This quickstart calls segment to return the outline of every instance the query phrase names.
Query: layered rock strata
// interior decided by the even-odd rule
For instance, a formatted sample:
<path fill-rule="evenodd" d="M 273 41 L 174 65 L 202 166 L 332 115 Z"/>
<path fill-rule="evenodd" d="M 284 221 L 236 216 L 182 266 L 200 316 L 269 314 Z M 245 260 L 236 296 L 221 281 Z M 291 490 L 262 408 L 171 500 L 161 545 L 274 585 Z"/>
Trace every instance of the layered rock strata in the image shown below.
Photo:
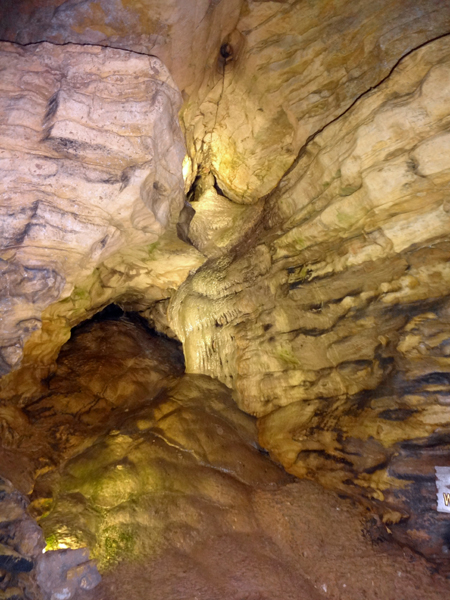
<path fill-rule="evenodd" d="M 184 146 L 177 118 L 181 97 L 167 70 L 158 59 L 120 50 L 90 46 L 38 44 L 22 48 L 5 42 L 0 49 L 2 76 L 0 139 L 2 173 L 0 211 L 0 266 L 2 281 L 0 304 L 2 324 L 0 338 L 0 372 L 4 374 L 21 363 L 24 342 L 33 334 L 29 353 L 35 352 L 32 362 L 47 362 L 67 339 L 72 326 L 119 297 L 129 301 L 145 298 L 145 306 L 164 298 L 184 280 L 190 269 L 200 265 L 199 255 L 176 238 L 175 227 L 183 202 L 182 165 Z M 167 253 L 175 258 L 169 269 L 163 258 L 155 267 L 155 258 Z M 178 265 L 176 255 L 182 247 L 186 250 Z M 42 314 L 50 305 L 54 305 L 49 317 Z"/>
<path fill-rule="evenodd" d="M 375 2 L 342 0 L 309 2 L 290 0 L 283 2 L 264 2 L 248 0 L 243 5 L 236 29 L 226 37 L 217 60 L 217 70 L 196 96 L 186 102 L 181 116 L 186 132 L 188 149 L 199 175 L 211 169 L 227 196 L 237 203 L 252 204 L 272 191 L 310 137 L 344 113 L 361 95 L 387 77 L 400 58 L 424 43 L 450 31 L 450 4 L 437 0 L 379 0 Z"/>
<path fill-rule="evenodd" d="M 164 2 L 160 0 L 124 1 L 94 0 L 6 0 L 0 8 L 0 39 L 25 44 L 46 41 L 57 43 L 99 44 L 158 57 L 166 65 L 183 94 L 182 120 L 186 133 L 192 169 L 189 181 L 212 170 L 229 198 L 238 203 L 251 204 L 270 192 L 293 162 L 299 150 L 309 137 L 343 113 L 360 95 L 383 79 L 401 57 L 422 44 L 448 32 L 450 28 L 450 6 L 439 0 L 378 0 L 374 2 L 339 0 L 306 3 L 302 1 L 265 2 L 250 0 Z"/>
<path fill-rule="evenodd" d="M 213 375 L 234 389 L 239 407 L 259 417 L 260 442 L 294 475 L 315 478 L 328 487 L 364 499 L 379 510 L 398 538 L 430 557 L 446 559 L 450 522 L 446 515 L 436 513 L 434 466 L 447 464 L 449 448 L 449 365 L 448 361 L 450 268 L 448 185 L 450 176 L 447 147 L 450 118 L 450 40 L 446 36 L 408 55 L 381 86 L 363 96 L 351 109 L 313 138 L 271 198 L 259 231 L 234 251 L 208 262 L 183 284 L 171 304 L 170 323 L 183 343 L 188 372 Z"/>
<path fill-rule="evenodd" d="M 80 396 L 70 395 L 49 367 L 73 326 L 113 301 L 142 312 L 162 330 L 183 340 L 188 371 L 217 377 L 233 389 L 239 406 L 259 418 L 259 440 L 291 472 L 357 498 L 376 511 L 398 539 L 438 562 L 444 561 L 450 546 L 449 517 L 435 512 L 434 466 L 449 464 L 449 259 L 448 152 L 450 57 L 448 38 L 450 11 L 448 3 L 432 0 L 361 2 L 231 2 L 159 4 L 133 3 L 48 1 L 5 3 L 0 36 L 24 43 L 45 39 L 60 43 L 79 41 L 88 46 L 1 45 L 4 85 L 2 116 L 3 169 L 1 253 L 2 291 L 1 374 L 19 366 L 25 344 L 23 367 L 2 380 L 1 397 L 23 406 L 1 406 L 3 469 L 12 469 L 37 439 L 30 423 L 49 407 L 58 436 L 55 448 L 45 447 L 41 467 L 45 470 L 52 452 L 65 459 L 106 431 L 97 428 L 98 414 L 113 419 L 117 391 L 92 389 L 83 381 Z M 184 150 L 176 115 L 182 100 L 165 68 L 150 53 L 163 57 L 184 93 L 182 120 L 190 156 L 183 165 L 195 215 L 187 209 L 176 227 L 183 200 L 181 166 Z M 179 289 L 166 318 L 167 301 L 188 275 L 202 264 L 205 254 L 210 260 Z M 91 43 L 130 48 L 145 55 L 95 46 Z M 22 483 L 30 484 L 39 468 L 35 462 Z M 133 401 L 136 390 L 123 386 Z M 146 389 L 140 380 L 137 399 Z"/>
<path fill-rule="evenodd" d="M 169 69 L 178 87 L 188 96 L 197 91 L 200 85 L 216 67 L 217 54 L 223 39 L 233 31 L 239 18 L 243 0 L 229 0 L 225 2 L 205 0 L 185 0 L 181 2 L 174 0 L 71 0 L 5 0 L 0 7 L 0 39 L 24 45 L 45 40 L 57 44 L 103 45 L 158 57 Z"/>

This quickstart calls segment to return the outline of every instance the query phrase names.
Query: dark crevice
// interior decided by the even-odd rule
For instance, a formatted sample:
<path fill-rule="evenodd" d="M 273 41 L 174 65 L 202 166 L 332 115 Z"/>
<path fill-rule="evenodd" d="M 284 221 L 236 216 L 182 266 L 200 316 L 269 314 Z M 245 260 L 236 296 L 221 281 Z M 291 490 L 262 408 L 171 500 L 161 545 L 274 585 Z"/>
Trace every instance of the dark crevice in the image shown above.
<path fill-rule="evenodd" d="M 396 408 L 394 409 L 387 409 L 379 413 L 378 416 L 380 419 L 399 422 L 407 420 L 409 417 L 418 412 L 418 411 L 414 409 Z"/>
<path fill-rule="evenodd" d="M 178 222 L 176 226 L 177 235 L 179 239 L 188 244 L 194 247 L 194 245 L 189 235 L 189 231 L 191 222 L 196 212 L 192 205 L 187 201 L 185 201 L 184 205 L 179 215 Z"/>
<path fill-rule="evenodd" d="M 404 53 L 391 68 L 385 77 L 384 77 L 378 82 L 357 96 L 345 110 L 314 133 L 310 135 L 300 150 L 292 165 L 286 171 L 273 191 L 269 193 L 266 197 L 271 196 L 279 187 L 282 181 L 297 165 L 305 153 L 308 145 L 321 133 L 328 127 L 340 119 L 352 109 L 360 100 L 371 92 L 379 87 L 387 80 L 388 80 L 403 60 L 418 50 L 440 39 L 450 36 L 450 32 L 448 32 L 426 41 L 419 45 Z"/>
<path fill-rule="evenodd" d="M 117 320 L 125 315 L 125 311 L 119 306 L 113 303 L 107 306 L 102 310 L 95 314 L 89 321 L 92 322 L 100 322 L 110 320 Z M 88 321 L 84 321 L 81 325 L 76 326 L 73 330 L 74 331 Z"/>
<path fill-rule="evenodd" d="M 308 457 L 316 456 L 322 458 L 327 461 L 332 461 L 332 462 L 344 465 L 348 467 L 353 471 L 353 464 L 345 458 L 331 455 L 323 450 L 303 450 L 298 453 L 296 461 L 299 461 L 300 458 L 303 461 L 308 460 Z"/>
<path fill-rule="evenodd" d="M 230 44 L 228 43 L 223 43 L 220 49 L 220 55 L 226 60 L 227 60 L 233 57 L 233 50 Z"/>
<path fill-rule="evenodd" d="M 390 462 L 390 458 L 388 458 L 373 466 L 367 468 L 363 470 L 363 473 L 368 474 L 373 474 L 377 471 L 384 469 L 388 467 Z"/>
<path fill-rule="evenodd" d="M 181 343 L 167 336 L 162 332 L 152 328 L 147 320 L 137 312 L 125 310 L 117 304 L 112 303 L 98 312 L 92 317 L 83 321 L 71 329 L 71 338 L 85 332 L 94 324 L 109 321 L 126 321 L 144 330 L 149 336 L 162 338 L 181 349 Z"/>
<path fill-rule="evenodd" d="M 14 44 L 18 46 L 25 47 L 36 46 L 40 44 L 46 43 L 55 46 L 69 46 L 92 47 L 96 47 L 109 48 L 122 51 L 144 56 L 148 56 L 156 58 L 160 58 L 155 55 L 148 52 L 139 51 L 126 48 L 120 46 L 103 43 L 88 43 L 84 42 L 72 41 L 61 43 L 50 41 L 43 39 L 37 41 L 22 43 L 8 39 L 0 38 L 0 42 Z"/>
<path fill-rule="evenodd" d="M 214 174 L 214 185 L 213 183 L 214 188 L 218 194 L 219 195 L 228 199 L 223 191 L 219 185 L 217 179 L 217 178 Z"/>
<path fill-rule="evenodd" d="M 201 176 L 197 175 L 194 180 L 191 186 L 186 194 L 187 201 L 190 203 L 194 202 L 198 200 L 198 188 L 201 181 Z M 201 165 L 199 165 L 199 170 L 201 167 Z"/>
<path fill-rule="evenodd" d="M 444 446 L 450 446 L 450 432 L 446 432 L 438 431 L 425 438 L 404 441 L 399 444 L 399 447 L 403 450 L 411 452 L 420 452 L 437 449 Z"/>

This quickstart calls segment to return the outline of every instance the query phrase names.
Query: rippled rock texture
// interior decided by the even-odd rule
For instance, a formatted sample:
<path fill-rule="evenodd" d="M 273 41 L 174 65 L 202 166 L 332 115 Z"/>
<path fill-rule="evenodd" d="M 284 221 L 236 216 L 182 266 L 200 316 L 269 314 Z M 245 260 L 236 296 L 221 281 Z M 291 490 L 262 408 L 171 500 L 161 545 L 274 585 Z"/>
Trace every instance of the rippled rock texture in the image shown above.
<path fill-rule="evenodd" d="M 259 440 L 293 475 L 315 478 L 327 487 L 362 498 L 378 509 L 397 537 L 430 557 L 446 559 L 450 522 L 446 515 L 436 513 L 434 466 L 448 464 L 450 436 L 449 377 L 450 210 L 448 203 L 450 172 L 447 149 L 450 108 L 450 42 L 447 36 L 408 55 L 382 85 L 362 97 L 351 109 L 313 138 L 271 198 L 259 232 L 234 252 L 208 262 L 181 287 L 171 304 L 171 324 L 183 342 L 188 372 L 214 375 L 233 389 L 240 408 L 259 417 Z"/>
<path fill-rule="evenodd" d="M 187 248 L 178 264 L 176 256 L 186 246 L 176 237 L 175 226 L 184 201 L 181 167 L 185 150 L 177 117 L 181 97 L 166 68 L 158 59 L 120 50 L 90 46 L 38 44 L 23 48 L 3 42 L 0 48 L 2 75 L 0 148 L 2 173 L 0 211 L 1 242 L 0 267 L 2 282 L 0 305 L 2 324 L 0 340 L 0 368 L 2 375 L 21 362 L 23 343 L 34 331 L 35 360 L 45 362 L 67 339 L 71 327 L 114 299 L 131 300 L 146 298 L 145 306 L 167 297 L 170 289 L 183 281 L 190 269 L 201 264 L 195 250 Z M 174 259 L 169 269 L 163 258 L 169 252 Z M 41 313 L 61 299 L 48 316 Z M 28 353 L 34 352 L 32 341 Z"/>
<path fill-rule="evenodd" d="M 310 136 L 344 113 L 358 97 L 386 77 L 400 58 L 422 44 L 448 32 L 450 28 L 450 6 L 440 0 L 377 0 L 373 2 L 340 0 L 310 2 L 287 0 L 270 2 L 255 0 L 208 1 L 114 0 L 6 0 L 0 8 L 0 39 L 24 44 L 46 40 L 55 43 L 99 44 L 156 56 L 166 65 L 183 94 L 182 120 L 195 174 L 203 175 L 211 169 L 229 198 L 238 203 L 251 204 L 270 192 L 294 161 L 300 149 Z"/>
<path fill-rule="evenodd" d="M 278 2 L 248 1 L 244 2 L 236 29 L 224 39 L 216 75 L 211 76 L 207 96 L 186 103 L 183 115 L 189 151 L 201 175 L 206 167 L 210 168 L 228 197 L 241 204 L 252 204 L 273 190 L 309 138 L 344 113 L 361 95 L 387 77 L 399 59 L 422 44 L 450 31 L 450 5 L 439 0 L 405 0 L 347 1 L 343 0 L 308 2 L 293 0 Z"/>
<path fill-rule="evenodd" d="M 86 451 L 100 482 L 114 469 L 108 453 L 117 454 L 132 497 L 147 502 L 136 473 L 135 435 L 152 462 L 160 459 L 149 452 L 167 404 L 190 414 L 198 375 L 214 376 L 231 389 L 240 408 L 258 418 L 259 442 L 291 473 L 357 499 L 379 516 L 397 539 L 442 565 L 449 562 L 450 520 L 436 510 L 434 467 L 448 465 L 450 453 L 449 405 L 450 271 L 449 144 L 450 104 L 450 4 L 437 0 L 316 1 L 144 2 L 29 0 L 2 3 L 0 37 L 24 44 L 45 40 L 65 45 L 1 45 L 3 88 L 1 131 L 3 186 L 0 197 L 1 223 L 1 374 L 17 368 L 2 380 L 0 409 L 5 471 L 16 471 L 24 490 L 40 475 L 42 512 L 57 482 L 44 474 L 62 460 L 75 467 Z M 134 340 L 139 351 L 125 370 L 112 360 L 107 384 L 87 362 L 78 369 L 65 365 L 65 349 L 56 368 L 52 365 L 71 328 L 112 302 L 141 313 L 161 331 L 182 341 L 189 377 L 168 392 L 175 371 L 157 367 L 159 380 L 151 374 L 146 343 Z M 97 521 L 99 506 L 87 473 L 61 471 L 60 490 L 74 512 L 86 506 L 95 513 L 91 524 L 76 526 L 107 559 L 95 532 L 108 525 L 108 506 Z M 148 392 L 147 376 L 159 403 L 151 409 L 138 406 Z M 210 397 L 226 398 L 226 389 L 203 378 Z M 109 333 L 130 349 L 122 325 Z M 130 414 L 124 431 L 113 419 L 127 408 Z M 184 142 L 177 118 L 179 112 L 188 153 L 181 178 Z M 197 460 L 190 440 L 180 457 Z M 72 344 L 91 343 L 78 332 Z M 172 458 L 167 472 L 180 477 Z M 98 342 L 103 336 L 93 328 L 89 335 Z M 183 187 L 193 206 L 183 205 Z M 43 434 L 51 424 L 51 441 Z M 156 482 L 163 468 L 157 462 Z"/>

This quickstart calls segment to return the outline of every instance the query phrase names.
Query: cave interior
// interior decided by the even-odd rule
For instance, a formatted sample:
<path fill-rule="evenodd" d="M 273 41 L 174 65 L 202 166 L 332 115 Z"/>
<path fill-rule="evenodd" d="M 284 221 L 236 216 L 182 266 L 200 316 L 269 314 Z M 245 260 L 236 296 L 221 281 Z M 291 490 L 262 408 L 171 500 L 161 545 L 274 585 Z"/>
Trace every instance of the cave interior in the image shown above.
<path fill-rule="evenodd" d="M 440 600 L 450 593 L 450 1 L 444 0 L 54 0 L 2 0 L 0 12 L 0 600 L 362 600 Z"/>

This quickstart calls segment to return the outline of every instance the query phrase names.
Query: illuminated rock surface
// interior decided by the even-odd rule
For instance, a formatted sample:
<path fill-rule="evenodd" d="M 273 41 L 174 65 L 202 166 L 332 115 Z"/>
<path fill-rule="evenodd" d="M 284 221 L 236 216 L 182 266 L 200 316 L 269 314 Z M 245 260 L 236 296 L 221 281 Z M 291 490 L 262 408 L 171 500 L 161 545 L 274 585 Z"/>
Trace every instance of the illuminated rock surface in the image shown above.
<path fill-rule="evenodd" d="M 45 391 L 31 399 L 20 408 L 16 406 L 1 407 L 0 414 L 2 433 L 2 446 L 0 453 L 3 474 L 11 480 L 22 492 L 29 493 L 37 476 L 47 471 L 91 443 L 110 426 L 110 422 L 119 406 L 122 411 L 132 409 L 155 396 L 169 385 L 174 383 L 183 371 L 183 358 L 178 346 L 159 338 L 149 339 L 143 325 L 107 319 L 112 310 L 108 310 L 105 315 L 106 321 L 100 324 L 95 321 L 73 330 L 71 339 L 59 354 L 57 371 L 44 382 Z M 18 467 L 21 455 L 24 463 Z"/>
<path fill-rule="evenodd" d="M 198 163 L 210 165 L 221 186 L 233 200 L 239 203 L 253 203 L 271 191 L 291 165 L 309 137 L 343 114 L 359 96 L 388 76 L 392 68 L 401 57 L 422 44 L 450 31 L 450 4 L 437 0 L 400 0 L 309 2 L 290 0 L 286 2 L 263 2 L 250 0 L 245 2 L 235 31 L 225 39 L 229 44 L 229 57 L 220 63 L 221 71 L 210 84 L 211 90 L 199 107 L 190 100 L 182 115 L 188 134 L 188 148 Z"/>
<path fill-rule="evenodd" d="M 422 561 L 406 566 L 401 552 L 382 542 L 379 554 L 358 537 L 360 512 L 310 482 L 292 483 L 256 448 L 255 423 L 234 406 L 257 418 L 258 441 L 288 472 L 356 500 L 373 520 L 370 537 L 394 539 L 418 552 L 444 572 L 449 572 L 450 518 L 436 511 L 435 467 L 450 465 L 450 159 L 450 3 L 437 0 L 206 1 L 6 0 L 0 8 L 0 39 L 31 45 L 0 44 L 2 70 L 0 237 L 1 302 L 0 472 L 25 493 L 33 491 L 33 507 L 43 519 L 54 546 L 62 528 L 91 547 L 108 574 L 101 591 L 105 598 L 128 596 L 139 572 L 141 589 L 157 587 L 162 598 L 275 598 L 282 586 L 284 596 L 354 598 L 443 597 L 442 581 L 427 579 Z M 182 378 L 182 350 L 162 338 L 152 339 L 141 321 L 106 321 L 77 329 L 54 363 L 72 328 L 113 302 L 144 317 L 153 328 L 181 341 L 188 374 Z M 330 543 L 328 531 L 347 542 L 344 556 Z M 340 509 L 338 520 L 322 509 L 329 504 Z M 382 573 L 371 588 L 370 568 Z M 302 554 L 320 538 L 316 552 Z M 233 531 L 236 510 L 241 520 Z"/>
<path fill-rule="evenodd" d="M 445 560 L 449 521 L 436 513 L 434 466 L 448 464 L 450 436 L 449 377 L 450 210 L 448 203 L 450 168 L 446 152 L 450 111 L 450 42 L 448 37 L 431 43 L 407 56 L 383 84 L 360 99 L 347 113 L 318 134 L 271 198 L 257 234 L 235 251 L 205 264 L 181 286 L 171 303 L 171 325 L 183 342 L 188 372 L 213 375 L 234 389 L 239 407 L 259 417 L 260 441 L 292 474 L 313 478 L 330 488 L 365 499 L 379 510 L 398 538 L 431 557 Z"/>
<path fill-rule="evenodd" d="M 31 45 L 24 49 L 10 44 L 0 46 L 2 118 L 0 136 L 2 178 L 0 203 L 1 239 L 0 265 L 2 280 L 0 304 L 2 327 L 0 338 L 0 368 L 2 375 L 21 362 L 23 343 L 34 333 L 26 353 L 33 355 L 32 362 L 48 363 L 69 335 L 71 327 L 115 299 L 125 301 L 143 299 L 145 306 L 167 297 L 202 260 L 194 250 L 177 239 L 174 228 L 183 204 L 181 164 L 184 156 L 184 146 L 177 118 L 181 97 L 165 67 L 158 59 L 120 50 L 90 46 Z M 169 266 L 163 258 L 167 252 L 174 259 Z M 43 312 L 51 305 L 50 316 Z M 66 302 L 54 306 L 59 299 Z"/>
<path fill-rule="evenodd" d="M 22 408 L 31 429 L 17 440 L 16 452 L 20 451 L 29 470 L 34 462 L 33 441 L 47 439 L 54 461 L 41 464 L 32 498 L 32 509 L 44 530 L 48 551 L 88 546 L 101 571 L 103 580 L 93 591 L 81 590 L 75 598 L 111 600 L 122 598 L 188 599 L 211 600 L 226 597 L 231 600 L 254 597 L 270 600 L 336 598 L 393 598 L 400 592 L 415 600 L 438 600 L 449 590 L 444 579 L 429 574 L 425 561 L 385 541 L 383 530 L 375 521 L 364 525 L 363 516 L 348 500 L 342 500 L 310 482 L 295 481 L 269 459 L 257 444 L 255 419 L 237 409 L 226 386 L 204 375 L 183 375 L 179 345 L 153 336 L 141 322 L 123 318 L 82 325 L 63 349 L 54 378 L 48 382 L 48 395 Z M 55 590 L 60 580 L 49 569 L 47 580 Z"/>

